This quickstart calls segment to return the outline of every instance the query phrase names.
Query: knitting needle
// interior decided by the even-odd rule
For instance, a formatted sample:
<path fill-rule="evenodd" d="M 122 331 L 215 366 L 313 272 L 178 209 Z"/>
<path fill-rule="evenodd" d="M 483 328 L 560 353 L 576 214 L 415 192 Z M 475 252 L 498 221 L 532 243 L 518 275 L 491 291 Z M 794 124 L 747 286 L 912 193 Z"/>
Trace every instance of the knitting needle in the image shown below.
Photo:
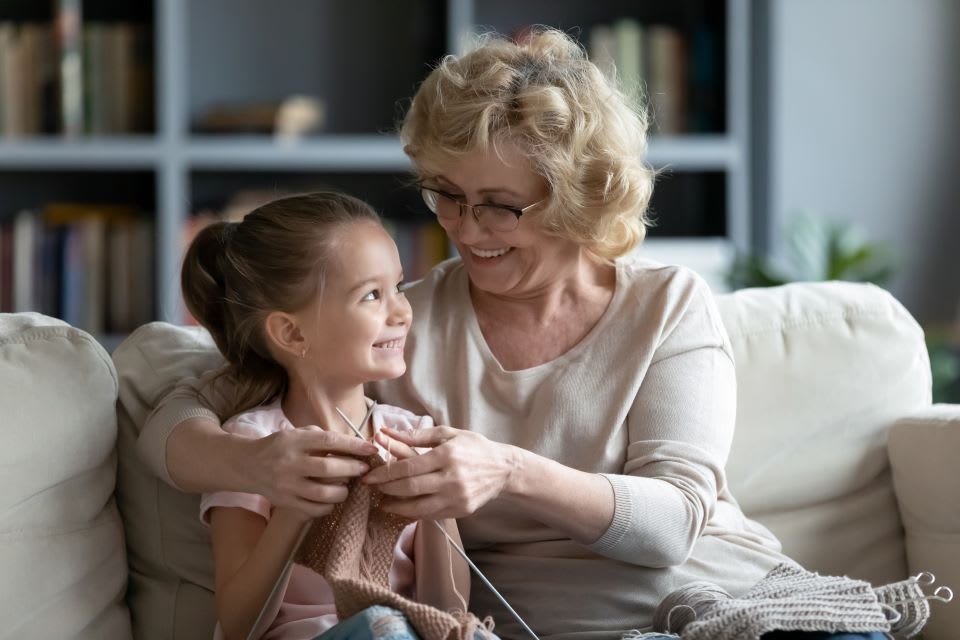
<path fill-rule="evenodd" d="M 539 638 L 496 588 L 492 584 L 437 520 L 431 520 L 444 536 L 453 549 L 461 556 L 471 569 L 499 600 L 509 612 L 534 640 L 539 640 Z M 358 437 L 365 440 L 361 432 L 338 406 L 336 410 L 341 417 L 355 433 Z M 365 425 L 377 403 L 373 401 L 367 414 L 361 424 L 361 428 Z M 416 455 L 420 455 L 419 451 L 411 447 Z"/>

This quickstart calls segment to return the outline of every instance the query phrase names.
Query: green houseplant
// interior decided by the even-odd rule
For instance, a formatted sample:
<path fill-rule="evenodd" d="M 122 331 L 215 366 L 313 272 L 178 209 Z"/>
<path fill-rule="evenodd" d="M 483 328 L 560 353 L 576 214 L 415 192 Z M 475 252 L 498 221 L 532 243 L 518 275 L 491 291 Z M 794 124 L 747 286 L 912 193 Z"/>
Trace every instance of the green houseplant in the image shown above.
<path fill-rule="evenodd" d="M 896 265 L 892 251 L 884 245 L 869 242 L 858 228 L 848 223 L 831 221 L 809 212 L 804 212 L 795 216 L 786 227 L 784 239 L 786 243 L 783 261 L 777 262 L 757 255 L 741 254 L 736 256 L 726 276 L 727 283 L 732 289 L 774 286 L 799 281 L 842 280 L 873 283 L 883 287 L 894 273 Z M 939 329 L 925 331 L 933 378 L 933 402 L 960 402 L 960 336 L 957 331 Z"/>

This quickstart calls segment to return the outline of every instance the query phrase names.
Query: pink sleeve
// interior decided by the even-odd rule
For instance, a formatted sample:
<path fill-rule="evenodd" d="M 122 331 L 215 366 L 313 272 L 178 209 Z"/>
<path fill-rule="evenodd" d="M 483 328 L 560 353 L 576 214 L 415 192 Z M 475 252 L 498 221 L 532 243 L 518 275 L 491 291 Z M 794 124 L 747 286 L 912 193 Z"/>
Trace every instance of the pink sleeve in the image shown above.
<path fill-rule="evenodd" d="M 209 510 L 214 507 L 229 507 L 242 508 L 260 515 L 266 520 L 270 519 L 272 505 L 265 497 L 256 494 L 222 491 L 221 492 L 205 493 L 201 496 L 200 511 L 200 519 L 204 524 L 209 525 Z M 253 411 L 235 416 L 223 424 L 223 429 L 228 432 L 257 438 L 262 438 L 276 431 L 269 419 L 270 413 L 263 411 Z"/>
<path fill-rule="evenodd" d="M 413 559 L 414 538 L 416 533 L 417 521 L 405 526 L 398 539 L 394 551 L 394 557 L 389 576 L 389 582 L 391 590 L 407 598 L 412 598 L 416 581 L 415 570 Z"/>

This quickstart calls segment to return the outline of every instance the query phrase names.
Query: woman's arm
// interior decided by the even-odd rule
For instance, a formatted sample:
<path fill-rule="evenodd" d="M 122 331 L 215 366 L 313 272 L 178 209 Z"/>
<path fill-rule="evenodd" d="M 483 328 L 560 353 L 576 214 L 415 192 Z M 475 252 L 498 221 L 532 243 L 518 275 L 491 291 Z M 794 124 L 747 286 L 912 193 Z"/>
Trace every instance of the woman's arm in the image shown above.
<path fill-rule="evenodd" d="M 330 513 L 333 494 L 330 485 L 364 472 L 368 466 L 350 456 L 365 457 L 377 451 L 375 446 L 359 439 L 313 427 L 279 432 L 263 438 L 252 438 L 223 431 L 218 417 L 230 404 L 231 387 L 225 378 L 212 385 L 205 384 L 212 372 L 201 379 L 187 379 L 162 399 L 144 425 L 137 442 L 138 453 L 155 474 L 179 490 L 196 493 L 224 490 L 264 495 L 273 505 L 297 509 L 315 517 Z"/>
<path fill-rule="evenodd" d="M 390 470 L 374 469 L 364 479 L 395 498 L 384 506 L 407 517 L 461 517 L 472 513 L 491 500 L 498 499 L 607 557 L 645 566 L 662 567 L 680 564 L 688 557 L 714 511 L 725 482 L 723 469 L 733 436 L 736 394 L 734 363 L 717 313 L 706 293 L 695 298 L 660 343 L 627 414 L 624 466 L 615 473 L 586 473 L 514 446 L 492 442 L 480 435 L 447 427 L 412 433 L 387 432 L 410 446 L 434 448 L 420 457 L 397 462 Z"/>
<path fill-rule="evenodd" d="M 287 562 L 309 517 L 291 510 L 276 507 L 268 523 L 259 514 L 240 508 L 216 507 L 211 510 L 210 520 L 215 574 L 215 598 L 220 625 L 229 640 L 246 640 L 276 583 L 287 567 Z M 279 613 L 282 595 L 271 600 L 258 626 L 258 633 L 253 637 L 261 637 Z M 286 589 L 287 571 L 280 594 Z"/>
<path fill-rule="evenodd" d="M 612 522 L 615 506 L 614 493 L 608 480 L 602 475 L 579 471 L 515 446 L 493 442 L 481 434 L 439 425 L 432 429 L 410 432 L 385 429 L 381 433 L 410 446 L 432 448 L 426 454 L 374 469 L 363 480 L 395 498 L 384 503 L 385 508 L 410 518 L 454 518 L 469 515 L 494 498 L 508 501 L 532 517 L 584 544 L 590 544 L 602 536 Z"/>
<path fill-rule="evenodd" d="M 423 520 L 417 523 L 414 541 L 414 560 L 416 580 L 416 600 L 444 611 L 457 610 L 466 611 L 469 605 L 470 589 L 470 581 L 469 568 L 460 554 L 450 546 L 450 542 L 437 525 L 439 524 L 459 548 L 463 549 L 455 519 L 444 519 L 442 520 Z"/>

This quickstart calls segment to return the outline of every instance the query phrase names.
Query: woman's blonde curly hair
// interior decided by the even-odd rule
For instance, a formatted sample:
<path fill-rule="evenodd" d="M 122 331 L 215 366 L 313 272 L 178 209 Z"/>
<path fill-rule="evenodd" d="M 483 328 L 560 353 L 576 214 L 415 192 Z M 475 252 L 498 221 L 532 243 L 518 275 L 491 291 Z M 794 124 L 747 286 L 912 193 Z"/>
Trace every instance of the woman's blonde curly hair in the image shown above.
<path fill-rule="evenodd" d="M 446 56 L 421 84 L 399 130 L 405 149 L 420 179 L 439 175 L 450 161 L 466 153 L 496 149 L 499 142 L 508 141 L 519 146 L 551 189 L 547 203 L 535 213 L 549 233 L 570 239 L 609 261 L 627 253 L 643 240 L 649 222 L 646 214 L 656 173 L 645 163 L 647 120 L 645 111 L 631 107 L 631 100 L 588 59 L 582 47 L 562 31 L 540 27 L 518 44 L 495 34 L 480 35 L 477 47 L 462 57 Z"/>

